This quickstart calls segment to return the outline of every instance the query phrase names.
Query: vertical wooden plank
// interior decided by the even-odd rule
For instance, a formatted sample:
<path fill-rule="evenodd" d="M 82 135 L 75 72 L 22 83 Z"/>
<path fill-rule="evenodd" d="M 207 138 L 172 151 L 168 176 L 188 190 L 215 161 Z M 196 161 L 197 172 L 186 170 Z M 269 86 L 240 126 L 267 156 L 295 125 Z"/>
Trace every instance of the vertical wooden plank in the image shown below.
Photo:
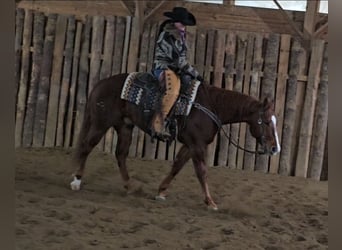
<path fill-rule="evenodd" d="M 100 79 L 100 72 L 101 60 L 103 40 L 104 30 L 104 17 L 102 16 L 94 16 L 93 18 L 91 47 L 90 63 L 89 74 L 88 95 L 88 97 L 91 92 Z M 103 151 L 104 147 L 104 137 L 102 137 L 100 141 L 97 145 L 97 149 Z"/>
<path fill-rule="evenodd" d="M 100 79 L 102 79 L 107 78 L 111 76 L 112 63 L 112 59 L 114 47 L 115 22 L 114 17 L 110 16 L 106 17 L 106 26 L 104 42 L 103 59 L 100 75 Z M 114 129 L 111 127 L 106 133 L 104 137 L 104 151 L 109 153 L 112 152 L 112 148 L 114 132 Z"/>
<path fill-rule="evenodd" d="M 46 117 L 47 113 L 49 96 L 50 80 L 51 73 L 52 69 L 53 54 L 55 35 L 57 14 L 49 14 L 45 33 L 45 37 L 43 55 L 42 66 L 41 70 L 40 83 L 38 93 L 38 97 L 37 101 L 35 118 L 34 123 L 34 127 L 33 146 L 43 146 L 44 142 L 44 138 L 46 126 Z"/>
<path fill-rule="evenodd" d="M 325 47 L 322 64 L 320 76 L 320 81 L 318 89 L 317 101 L 316 106 L 316 111 L 313 131 L 316 131 L 312 136 L 312 140 L 310 154 L 310 162 L 309 166 L 308 177 L 312 178 L 316 180 L 320 180 L 323 166 L 323 162 L 325 150 L 324 151 L 327 131 L 328 115 L 328 50 L 326 45 Z"/>
<path fill-rule="evenodd" d="M 116 30 L 115 29 L 114 17 L 113 16 L 110 16 L 106 17 L 106 27 L 104 40 L 103 59 L 100 72 L 100 79 L 102 79 L 107 78 L 111 76 L 112 63 L 112 59 L 114 47 L 114 35 Z"/>
<path fill-rule="evenodd" d="M 226 32 L 223 30 L 217 30 L 216 33 L 214 48 L 214 74 L 213 85 L 217 87 L 222 88 L 222 83 L 224 64 L 224 58 L 225 54 L 224 53 L 225 49 L 226 37 Z"/>
<path fill-rule="evenodd" d="M 156 24 L 154 25 L 153 25 L 151 30 L 150 33 L 150 41 L 148 55 L 147 65 L 147 69 L 148 71 L 152 69 L 154 54 L 155 42 L 157 38 L 157 33 L 159 29 L 158 25 Z M 145 134 L 145 147 L 144 158 L 150 159 L 154 159 L 155 155 L 155 151 L 157 148 L 157 142 L 153 143 L 151 142 L 151 138 L 149 135 Z"/>
<path fill-rule="evenodd" d="M 129 50 L 127 66 L 127 71 L 129 72 L 133 72 L 137 71 L 138 53 L 140 38 L 140 26 L 139 22 L 140 20 L 138 16 L 134 16 L 136 17 L 132 17 L 132 21 L 131 38 L 129 42 Z M 130 151 L 129 155 L 133 157 L 136 156 L 137 150 L 137 143 L 138 139 L 139 129 L 135 126 L 133 130 L 132 137 L 132 142 L 130 147 Z M 137 8 L 136 11 L 137 12 L 139 8 Z"/>
<path fill-rule="evenodd" d="M 278 71 L 278 76 L 276 89 L 275 102 L 275 114 L 277 118 L 277 130 L 279 139 L 283 138 L 282 137 L 283 118 L 284 114 L 285 96 L 286 90 L 286 86 L 288 67 L 291 40 L 291 36 L 285 34 L 281 36 L 281 40 Z M 270 168 L 269 172 L 274 174 L 278 173 L 279 165 L 280 154 L 272 156 L 270 160 Z M 280 143 L 281 145 L 281 140 Z"/>
<path fill-rule="evenodd" d="M 148 56 L 147 63 L 147 71 L 151 71 L 153 66 L 154 56 L 155 47 L 158 33 L 159 27 L 157 23 L 156 23 L 152 25 L 150 33 L 149 46 Z"/>
<path fill-rule="evenodd" d="M 124 54 L 125 48 L 124 40 L 126 40 L 125 34 L 126 28 L 126 18 L 124 17 L 116 17 L 115 29 L 114 44 L 113 58 L 112 69 L 112 75 L 115 75 L 125 71 L 127 69 L 123 69 L 123 61 L 125 57 Z M 113 134 L 112 153 L 115 154 L 116 147 L 117 143 L 117 134 L 115 133 Z M 125 39 L 121 38 L 125 37 Z"/>
<path fill-rule="evenodd" d="M 263 61 L 262 55 L 263 43 L 263 34 L 256 34 L 255 37 L 254 44 L 253 59 L 251 76 L 249 92 L 249 95 L 258 99 L 259 99 L 260 80 L 262 71 Z M 245 152 L 244 157 L 244 170 L 250 170 L 250 171 L 254 170 L 255 164 L 255 154 L 251 153 Z M 247 150 L 256 151 L 256 140 L 250 132 L 248 128 L 246 134 L 245 147 Z"/>
<path fill-rule="evenodd" d="M 60 90 L 61 84 L 62 67 L 63 61 L 63 54 L 65 42 L 67 23 L 67 17 L 62 15 L 57 16 L 56 28 L 55 41 L 54 46 L 52 72 L 51 78 L 49 95 L 48 100 L 49 100 L 48 105 L 46 126 L 45 139 L 44 146 L 51 147 L 55 145 L 56 134 L 57 122 L 57 117 L 58 111 Z"/>
<path fill-rule="evenodd" d="M 147 66 L 147 59 L 148 55 L 149 43 L 150 30 L 151 28 L 150 23 L 149 23 L 144 26 L 144 28 L 140 44 L 140 50 L 138 65 L 138 71 L 141 72 L 146 72 Z M 129 154 L 134 157 L 135 156 L 141 157 L 142 155 L 143 146 L 144 140 L 144 132 L 137 128 L 137 134 L 136 141 L 137 139 L 137 144 L 135 148 L 131 147 L 130 148 L 130 152 Z"/>
<path fill-rule="evenodd" d="M 307 76 L 309 65 L 309 58 L 310 56 L 307 50 L 303 46 L 303 44 L 300 45 L 303 47 L 303 52 L 299 58 L 299 69 L 297 85 L 296 96 L 296 109 L 294 123 L 294 129 L 291 141 L 292 141 L 291 148 L 292 152 L 290 162 L 291 160 L 291 165 L 290 174 L 291 176 L 295 175 L 295 170 L 296 166 L 295 164 L 298 151 L 298 147 L 300 135 L 300 128 L 301 122 L 304 103 L 306 86 L 308 81 L 298 80 L 304 78 L 301 76 Z"/>
<path fill-rule="evenodd" d="M 154 159 L 155 157 L 157 146 L 157 141 L 155 140 L 153 144 L 151 141 L 151 137 L 147 134 L 145 134 L 145 149 L 144 158 L 149 159 Z"/>
<path fill-rule="evenodd" d="M 100 77 L 100 67 L 102 51 L 103 38 L 104 30 L 104 17 L 100 16 L 94 16 L 93 19 L 92 33 L 91 38 L 92 38 L 91 45 L 90 65 L 89 72 L 89 80 L 88 95 L 89 95 L 96 83 L 99 81 Z"/>
<path fill-rule="evenodd" d="M 123 39 L 121 38 L 125 37 L 125 32 L 126 18 L 122 17 L 116 17 L 116 19 L 115 30 L 116 30 L 114 38 L 114 49 L 113 58 L 112 71 L 112 75 L 115 75 L 120 73 L 123 72 L 122 67 L 124 55 L 123 50 L 124 52 L 124 40 L 127 38 Z"/>
<path fill-rule="evenodd" d="M 30 67 L 30 50 L 32 31 L 32 27 L 33 15 L 31 10 L 25 10 L 23 34 L 22 58 L 22 63 L 21 67 L 20 78 L 18 89 L 17 105 L 16 112 L 15 136 L 15 147 L 18 147 L 22 145 L 22 137 L 24 117 L 25 113 L 26 99 L 27 92 L 28 78 Z"/>
<path fill-rule="evenodd" d="M 319 82 L 319 75 L 322 62 L 322 58 L 324 47 L 324 40 L 314 40 L 312 43 L 312 51 L 309 70 L 308 80 L 307 84 L 304 104 L 302 116 L 302 123 L 300 129 L 300 136 L 298 148 L 298 153 L 296 163 L 296 167 L 295 176 L 307 177 L 307 173 L 309 158 L 310 147 L 312 132 L 314 114 L 317 91 L 318 86 Z"/>
<path fill-rule="evenodd" d="M 265 57 L 264 74 L 262 82 L 261 97 L 262 101 L 266 97 L 273 99 L 275 95 L 276 75 L 278 63 L 279 52 L 280 34 L 270 34 L 267 45 L 267 48 Z M 265 155 L 257 155 L 256 160 L 256 168 L 254 169 L 264 172 L 268 172 L 269 156 Z"/>
<path fill-rule="evenodd" d="M 76 93 L 77 79 L 79 66 L 80 52 L 81 41 L 83 25 L 81 21 L 77 22 L 75 39 L 74 46 L 72 64 L 71 82 L 70 85 L 68 102 L 67 109 L 68 107 L 67 114 L 67 118 L 65 132 L 64 147 L 70 147 L 72 144 L 72 135 L 73 133 L 72 128 L 74 123 L 76 110 L 75 105 Z"/>
<path fill-rule="evenodd" d="M 307 3 L 304 21 L 304 33 L 306 33 L 306 31 L 309 35 L 313 35 L 314 31 L 315 31 L 315 27 L 317 19 L 320 2 L 321 1 L 307 1 Z"/>
<path fill-rule="evenodd" d="M 65 50 L 65 55 L 63 67 L 62 83 L 61 84 L 60 98 L 58 112 L 58 120 L 57 129 L 56 142 L 56 146 L 63 146 L 64 142 L 64 125 L 66 121 L 67 101 L 69 90 L 71 79 L 72 61 L 73 49 L 73 45 L 75 37 L 76 25 L 75 17 L 68 17 L 68 24 L 66 37 Z"/>
<path fill-rule="evenodd" d="M 21 48 L 23 39 L 23 35 L 24 23 L 25 13 L 24 9 L 21 9 L 17 8 L 16 10 L 15 39 L 15 94 L 16 102 L 14 103 L 17 103 L 17 97 L 20 79 L 20 74 L 21 58 L 22 50 Z"/>
<path fill-rule="evenodd" d="M 214 41 L 215 31 L 213 30 L 209 30 L 207 34 L 207 46 L 205 62 L 204 73 L 204 80 L 209 84 L 211 84 L 211 71 L 213 55 L 213 51 Z"/>
<path fill-rule="evenodd" d="M 198 29 L 197 31 L 197 35 L 195 51 L 195 62 L 196 68 L 200 75 L 203 76 L 205 60 L 206 41 L 206 30 L 202 29 Z"/>
<path fill-rule="evenodd" d="M 45 18 L 44 13 L 36 12 L 34 17 L 33 38 L 33 46 L 32 67 L 30 83 L 25 118 L 24 122 L 23 145 L 26 146 L 31 146 L 33 138 L 33 125 L 37 99 L 37 95 L 40 76 L 41 72 L 43 52 L 44 36 L 44 30 Z"/>
<path fill-rule="evenodd" d="M 127 69 L 128 65 L 128 55 L 130 43 L 131 38 L 130 33 L 131 35 L 132 21 L 132 16 L 131 18 L 130 16 L 126 18 L 126 22 L 124 39 L 123 54 L 121 70 L 121 72 L 125 73 L 130 71 Z M 119 38 L 122 39 L 122 38 L 123 37 Z"/>
<path fill-rule="evenodd" d="M 225 54 L 226 52 L 225 67 L 226 71 L 225 72 L 225 85 L 226 83 L 225 89 L 232 90 L 233 90 L 234 80 L 236 53 L 236 38 L 237 40 L 236 35 L 234 32 L 229 32 L 231 33 L 228 33 L 226 45 L 226 49 Z"/>
<path fill-rule="evenodd" d="M 225 89 L 231 90 L 233 89 L 234 73 L 235 52 L 236 46 L 236 37 L 235 33 L 231 32 L 227 34 L 225 52 L 225 60 L 224 64 L 225 70 Z M 228 152 L 229 140 L 225 135 L 224 133 L 220 132 L 220 148 L 218 154 L 218 165 L 221 166 L 227 166 L 228 162 Z M 228 135 L 229 133 L 230 135 L 230 125 L 223 125 L 222 129 L 226 131 Z"/>
<path fill-rule="evenodd" d="M 217 87 L 222 88 L 222 83 L 224 64 L 224 55 L 226 39 L 226 32 L 223 30 L 217 30 L 215 33 L 215 39 L 213 51 L 214 55 L 213 56 L 214 71 L 213 78 L 213 85 Z M 212 143 L 208 145 L 207 164 L 209 166 L 214 166 L 215 164 L 215 154 L 217 146 L 217 135 L 215 135 L 215 137 Z"/>
<path fill-rule="evenodd" d="M 328 180 L 328 128 L 327 128 L 325 144 L 323 160 L 322 165 L 322 170 L 320 178 L 321 181 L 325 181 Z"/>
<path fill-rule="evenodd" d="M 290 175 L 292 162 L 291 160 L 292 156 L 292 143 L 294 131 L 295 130 L 294 123 L 296 115 L 296 103 L 297 81 L 300 64 L 299 60 L 302 54 L 303 54 L 303 50 L 300 45 L 298 41 L 293 41 L 291 49 L 289 69 L 287 85 L 286 93 L 286 97 L 284 111 L 284 120 L 283 125 L 281 150 L 280 155 L 279 168 L 278 172 L 282 175 Z"/>
<path fill-rule="evenodd" d="M 74 129 L 74 138 L 72 141 L 72 145 L 75 146 L 77 142 L 79 134 L 84 117 L 84 113 L 86 105 L 87 99 L 87 84 L 89 68 L 89 48 L 90 38 L 91 24 L 92 22 L 91 17 L 87 16 L 85 22 L 81 41 L 82 41 L 80 58 L 79 63 L 79 70 L 77 86 L 76 113 Z"/>
<path fill-rule="evenodd" d="M 243 83 L 244 67 L 246 55 L 247 44 L 246 37 L 246 33 L 242 33 L 237 36 L 237 51 L 235 67 L 236 69 L 236 74 L 235 83 L 233 87 L 234 92 L 235 91 L 242 92 L 243 88 Z M 232 144 L 229 145 L 228 154 L 228 166 L 231 168 L 236 168 L 237 166 L 237 148 Z M 239 143 L 239 137 L 238 139 L 240 124 L 232 124 L 231 127 L 230 131 L 231 139 L 235 142 Z"/>
<path fill-rule="evenodd" d="M 243 88 L 243 93 L 247 95 L 249 94 L 250 83 L 251 79 L 252 62 L 253 58 L 254 40 L 254 35 L 252 34 L 248 34 L 247 37 L 247 48 L 246 55 L 245 70 Z M 240 146 L 244 148 L 246 147 L 246 132 L 247 124 L 245 123 L 241 123 L 240 125 L 240 129 L 239 138 Z M 237 160 L 237 167 L 238 169 L 242 169 L 244 168 L 243 164 L 244 162 L 245 152 L 241 150 L 238 151 Z"/>
<path fill-rule="evenodd" d="M 188 62 L 193 65 L 195 61 L 195 49 L 196 39 L 197 27 L 195 26 L 188 26 L 187 28 L 186 35 L 187 49 L 188 47 L 187 54 Z"/>

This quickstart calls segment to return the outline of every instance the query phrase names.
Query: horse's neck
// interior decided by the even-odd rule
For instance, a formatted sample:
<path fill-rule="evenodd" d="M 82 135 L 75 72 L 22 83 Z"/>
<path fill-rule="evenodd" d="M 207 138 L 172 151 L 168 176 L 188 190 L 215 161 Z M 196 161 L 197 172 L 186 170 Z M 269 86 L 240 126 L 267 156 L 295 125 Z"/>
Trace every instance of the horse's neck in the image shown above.
<path fill-rule="evenodd" d="M 218 116 L 222 123 L 223 124 L 243 122 L 248 122 L 251 111 L 254 105 L 258 105 L 258 101 L 252 97 L 243 94 L 238 92 L 234 91 L 225 90 L 217 88 L 212 88 L 212 87 L 208 89 L 210 95 L 212 104 L 214 111 Z"/>

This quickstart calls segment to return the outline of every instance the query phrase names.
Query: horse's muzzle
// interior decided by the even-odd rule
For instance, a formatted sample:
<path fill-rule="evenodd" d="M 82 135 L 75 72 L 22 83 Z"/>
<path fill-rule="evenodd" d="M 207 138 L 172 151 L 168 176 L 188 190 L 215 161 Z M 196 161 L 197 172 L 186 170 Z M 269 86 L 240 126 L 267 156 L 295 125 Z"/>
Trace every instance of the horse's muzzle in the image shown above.
<path fill-rule="evenodd" d="M 279 148 L 276 146 L 272 146 L 270 152 L 271 155 L 275 155 L 279 153 L 280 152 L 280 148 Z"/>

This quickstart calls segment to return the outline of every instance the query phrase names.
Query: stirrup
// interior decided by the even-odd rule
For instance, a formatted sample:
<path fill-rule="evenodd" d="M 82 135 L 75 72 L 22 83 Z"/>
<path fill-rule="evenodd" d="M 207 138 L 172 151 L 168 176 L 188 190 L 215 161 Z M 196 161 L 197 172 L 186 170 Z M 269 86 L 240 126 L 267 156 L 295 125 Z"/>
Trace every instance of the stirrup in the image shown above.
<path fill-rule="evenodd" d="M 156 139 L 160 140 L 164 142 L 169 141 L 171 141 L 172 135 L 166 131 L 162 132 L 157 132 L 153 131 L 151 134 L 151 142 L 154 143 L 154 139 Z"/>

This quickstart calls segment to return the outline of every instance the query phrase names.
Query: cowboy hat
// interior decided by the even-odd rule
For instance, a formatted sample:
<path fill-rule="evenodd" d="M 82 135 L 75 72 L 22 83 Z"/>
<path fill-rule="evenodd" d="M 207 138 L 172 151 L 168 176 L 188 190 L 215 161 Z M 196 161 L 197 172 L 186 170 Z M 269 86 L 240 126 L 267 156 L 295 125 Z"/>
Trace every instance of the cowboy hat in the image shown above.
<path fill-rule="evenodd" d="M 173 12 L 164 12 L 164 16 L 171 18 L 173 21 L 182 23 L 183 25 L 188 26 L 192 26 L 196 25 L 196 20 L 193 14 L 189 12 L 186 8 L 180 7 L 174 7 L 172 11 Z"/>

